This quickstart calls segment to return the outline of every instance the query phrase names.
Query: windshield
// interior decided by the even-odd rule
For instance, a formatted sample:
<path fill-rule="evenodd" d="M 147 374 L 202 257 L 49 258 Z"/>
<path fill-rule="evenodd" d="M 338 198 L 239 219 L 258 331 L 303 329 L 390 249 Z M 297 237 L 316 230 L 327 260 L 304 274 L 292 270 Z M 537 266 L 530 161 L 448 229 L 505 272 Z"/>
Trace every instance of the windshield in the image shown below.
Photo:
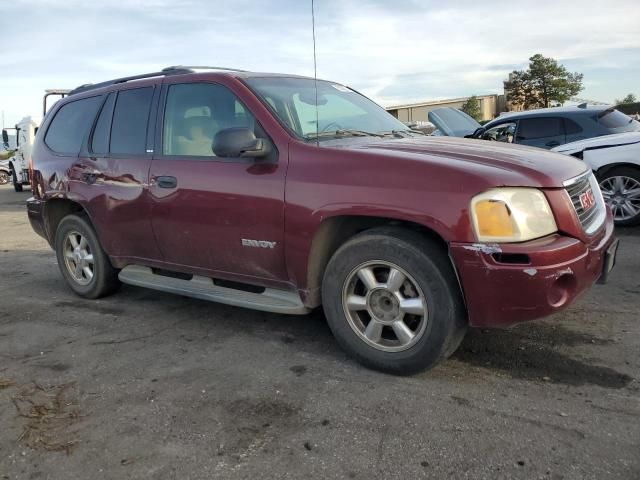
<path fill-rule="evenodd" d="M 640 131 L 640 122 L 635 120 L 621 112 L 612 108 L 610 108 L 598 114 L 595 118 L 596 121 L 607 129 L 611 134 L 636 131 Z"/>
<path fill-rule="evenodd" d="M 316 96 L 314 79 L 278 77 L 257 77 L 246 79 L 246 82 L 259 97 L 270 106 L 281 122 L 299 137 L 306 139 L 334 138 L 343 135 L 371 135 L 378 136 L 391 133 L 412 132 L 407 126 L 388 113 L 381 107 L 362 95 L 342 85 L 325 81 L 317 81 L 317 100 L 318 106 L 316 115 Z"/>

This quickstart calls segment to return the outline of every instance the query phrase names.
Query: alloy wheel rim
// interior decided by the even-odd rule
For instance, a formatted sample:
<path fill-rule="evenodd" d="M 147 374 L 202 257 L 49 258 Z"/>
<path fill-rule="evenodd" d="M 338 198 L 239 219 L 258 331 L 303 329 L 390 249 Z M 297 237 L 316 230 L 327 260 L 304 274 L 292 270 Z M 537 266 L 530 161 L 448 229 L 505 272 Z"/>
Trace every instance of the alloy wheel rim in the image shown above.
<path fill-rule="evenodd" d="M 92 281 L 94 274 L 94 258 L 89 245 L 85 236 L 73 230 L 66 235 L 63 245 L 63 252 L 65 265 L 70 275 L 75 282 L 81 285 L 87 285 Z"/>
<path fill-rule="evenodd" d="M 614 176 L 605 179 L 600 182 L 600 186 L 605 202 L 609 205 L 613 212 L 615 220 L 620 221 L 628 220 L 636 216 L 640 213 L 640 181 L 628 176 Z"/>
<path fill-rule="evenodd" d="M 428 309 L 424 294 L 414 278 L 399 266 L 387 261 L 376 260 L 361 264 L 352 270 L 347 277 L 343 287 L 342 298 L 344 312 L 350 326 L 360 339 L 376 349 L 388 352 L 396 352 L 408 349 L 417 343 L 425 333 L 428 320 Z"/>
<path fill-rule="evenodd" d="M 0 173 L 0 185 L 3 185 L 9 183 L 9 175 L 7 172 L 3 171 L 1 172 Z"/>

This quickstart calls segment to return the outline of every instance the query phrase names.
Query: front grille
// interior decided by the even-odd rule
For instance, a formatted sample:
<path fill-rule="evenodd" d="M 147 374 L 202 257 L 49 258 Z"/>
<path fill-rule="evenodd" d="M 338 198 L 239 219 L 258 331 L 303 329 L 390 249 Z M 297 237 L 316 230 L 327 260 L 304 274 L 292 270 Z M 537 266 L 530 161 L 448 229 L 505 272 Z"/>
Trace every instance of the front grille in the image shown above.
<path fill-rule="evenodd" d="M 565 182 L 565 188 L 570 198 L 579 220 L 585 232 L 592 233 L 601 225 L 605 217 L 605 213 L 604 202 L 598 185 L 593 174 L 590 172 Z M 586 192 L 591 188 L 595 201 L 594 205 L 585 210 L 582 206 L 580 199 L 581 194 Z"/>

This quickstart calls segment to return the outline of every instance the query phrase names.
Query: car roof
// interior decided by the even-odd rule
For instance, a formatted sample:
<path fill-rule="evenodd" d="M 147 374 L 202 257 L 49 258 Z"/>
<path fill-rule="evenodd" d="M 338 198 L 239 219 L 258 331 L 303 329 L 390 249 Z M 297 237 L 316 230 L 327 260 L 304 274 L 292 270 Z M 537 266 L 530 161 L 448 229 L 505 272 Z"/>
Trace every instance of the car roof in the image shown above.
<path fill-rule="evenodd" d="M 230 76 L 238 78 L 262 78 L 266 77 L 277 78 L 297 78 L 301 79 L 314 80 L 314 78 L 305 76 L 290 74 L 263 72 L 254 72 L 224 67 L 184 66 L 167 67 L 159 71 L 128 76 L 105 81 L 94 84 L 84 84 L 77 87 L 69 92 L 67 96 L 73 96 L 81 93 L 101 91 L 106 88 L 116 85 L 125 85 L 130 82 L 135 82 L 145 80 L 150 80 L 168 76 L 180 75 L 189 76 L 193 76 L 197 78 L 204 78 L 214 76 Z M 319 81 L 325 81 L 321 79 L 316 79 Z"/>
<path fill-rule="evenodd" d="M 562 116 L 590 115 L 614 108 L 612 105 L 583 105 L 579 106 L 558 107 L 552 107 L 525 111 L 513 112 L 506 112 L 502 113 L 495 119 L 488 123 L 493 123 L 499 120 L 526 117 L 547 116 L 551 115 Z"/>

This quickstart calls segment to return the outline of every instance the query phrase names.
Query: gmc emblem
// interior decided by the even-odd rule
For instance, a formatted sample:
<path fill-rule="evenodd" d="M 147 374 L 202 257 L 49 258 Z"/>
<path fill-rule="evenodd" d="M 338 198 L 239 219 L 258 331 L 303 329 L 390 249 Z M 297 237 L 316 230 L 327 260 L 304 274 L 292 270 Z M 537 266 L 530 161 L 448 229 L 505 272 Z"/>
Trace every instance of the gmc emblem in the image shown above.
<path fill-rule="evenodd" d="M 590 209 L 595 204 L 595 200 L 592 189 L 590 187 L 589 189 L 581 194 L 580 195 L 579 199 L 582 207 L 585 211 Z"/>

